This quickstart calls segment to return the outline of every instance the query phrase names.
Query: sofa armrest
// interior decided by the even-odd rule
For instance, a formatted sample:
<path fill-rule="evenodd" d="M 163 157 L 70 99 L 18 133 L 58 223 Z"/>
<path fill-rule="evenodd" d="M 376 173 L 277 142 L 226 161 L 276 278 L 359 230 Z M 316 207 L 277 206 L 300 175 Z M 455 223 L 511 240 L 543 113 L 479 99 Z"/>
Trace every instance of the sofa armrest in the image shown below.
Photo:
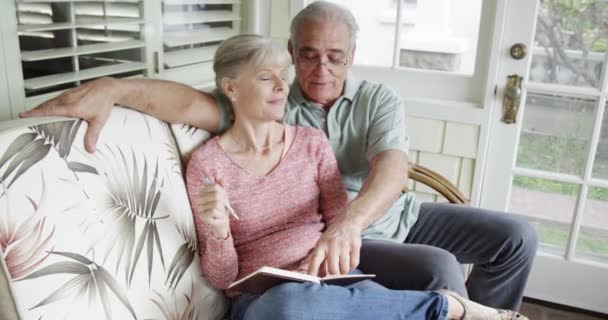
<path fill-rule="evenodd" d="M 469 200 L 462 193 L 458 188 L 443 176 L 436 172 L 423 166 L 410 162 L 409 164 L 408 177 L 413 180 L 428 186 L 436 191 L 446 198 L 449 202 L 457 204 L 468 204 Z M 406 187 L 405 192 L 409 191 Z"/>

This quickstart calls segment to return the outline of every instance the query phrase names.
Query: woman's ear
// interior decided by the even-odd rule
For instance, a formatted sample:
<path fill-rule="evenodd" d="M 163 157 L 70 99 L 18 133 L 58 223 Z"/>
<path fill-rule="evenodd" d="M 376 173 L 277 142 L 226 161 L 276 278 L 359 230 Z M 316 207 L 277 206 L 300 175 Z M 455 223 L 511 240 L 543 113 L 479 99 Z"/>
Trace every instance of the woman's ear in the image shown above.
<path fill-rule="evenodd" d="M 221 80 L 220 84 L 222 91 L 229 99 L 231 101 L 235 101 L 237 95 L 235 87 L 232 81 L 232 79 L 225 77 Z"/>

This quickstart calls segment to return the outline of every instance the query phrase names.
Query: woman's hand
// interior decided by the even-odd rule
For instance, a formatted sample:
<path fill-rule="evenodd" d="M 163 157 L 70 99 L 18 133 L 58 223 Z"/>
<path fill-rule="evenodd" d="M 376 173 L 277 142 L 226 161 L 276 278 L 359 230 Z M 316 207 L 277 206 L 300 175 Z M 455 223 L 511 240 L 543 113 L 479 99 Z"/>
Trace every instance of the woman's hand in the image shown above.
<path fill-rule="evenodd" d="M 218 239 L 225 239 L 229 236 L 230 228 L 229 217 L 226 208 L 228 204 L 228 198 L 224 188 L 222 187 L 223 182 L 221 179 L 219 184 L 215 183 L 213 184 L 205 185 L 199 194 L 199 198 L 197 200 L 197 206 L 200 218 L 208 228 L 212 236 Z"/>

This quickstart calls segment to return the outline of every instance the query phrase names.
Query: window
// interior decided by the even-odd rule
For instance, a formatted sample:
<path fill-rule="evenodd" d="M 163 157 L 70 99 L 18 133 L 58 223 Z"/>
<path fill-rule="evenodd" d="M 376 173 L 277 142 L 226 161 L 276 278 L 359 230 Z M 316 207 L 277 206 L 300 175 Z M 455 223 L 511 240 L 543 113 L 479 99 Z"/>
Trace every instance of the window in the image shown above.
<path fill-rule="evenodd" d="M 474 71 L 482 1 L 478 0 L 461 1 L 451 0 L 393 0 L 361 1 L 329 0 L 349 8 L 353 13 L 360 27 L 355 64 L 389 67 L 401 67 L 449 72 L 467 75 L 472 75 Z"/>
<path fill-rule="evenodd" d="M 176 80 L 193 79 L 185 82 L 201 82 L 213 80 L 212 63 L 213 57 L 219 43 L 223 40 L 240 33 L 240 22 L 241 18 L 240 1 L 220 0 L 163 0 L 163 29 L 162 33 L 164 57 L 163 58 L 164 78 Z M 192 65 L 198 65 L 198 72 L 192 70 Z"/>
<path fill-rule="evenodd" d="M 216 48 L 222 40 L 240 33 L 242 16 L 241 1 L 235 0 L 159 0 L 155 1 L 133 0 L 10 0 L 0 2 L 0 11 L 14 12 L 5 24 L 0 24 L 4 36 L 8 36 L 10 41 L 3 50 L 11 56 L 6 61 L 19 60 L 21 65 L 7 65 L 9 74 L 17 75 L 21 71 L 24 79 L 9 90 L 14 97 L 16 91 L 22 91 L 22 97 L 13 100 L 13 109 L 19 110 L 23 104 L 31 107 L 63 91 L 88 81 L 105 76 L 120 77 L 148 77 L 166 79 L 202 87 L 213 83 L 212 61 Z M 16 25 L 18 43 L 10 29 Z"/>
<path fill-rule="evenodd" d="M 30 97 L 66 89 L 77 85 L 84 81 L 103 76 L 113 76 L 124 77 L 144 74 L 147 66 L 144 60 L 142 50 L 146 45 L 142 35 L 144 20 L 142 13 L 143 1 L 136 0 L 108 1 L 89 1 L 85 2 L 53 0 L 36 2 L 20 1 L 16 3 L 16 13 L 22 71 L 23 71 L 25 96 Z"/>

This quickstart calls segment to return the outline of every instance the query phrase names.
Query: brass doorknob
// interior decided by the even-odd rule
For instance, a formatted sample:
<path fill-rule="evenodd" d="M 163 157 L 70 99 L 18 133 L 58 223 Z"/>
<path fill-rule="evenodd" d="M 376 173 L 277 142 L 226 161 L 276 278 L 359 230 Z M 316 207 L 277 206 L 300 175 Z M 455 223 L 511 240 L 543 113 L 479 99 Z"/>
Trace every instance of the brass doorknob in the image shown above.
<path fill-rule="evenodd" d="M 527 46 L 521 43 L 517 43 L 510 47 L 510 54 L 514 59 L 519 60 L 520 60 L 526 57 L 527 53 Z"/>

